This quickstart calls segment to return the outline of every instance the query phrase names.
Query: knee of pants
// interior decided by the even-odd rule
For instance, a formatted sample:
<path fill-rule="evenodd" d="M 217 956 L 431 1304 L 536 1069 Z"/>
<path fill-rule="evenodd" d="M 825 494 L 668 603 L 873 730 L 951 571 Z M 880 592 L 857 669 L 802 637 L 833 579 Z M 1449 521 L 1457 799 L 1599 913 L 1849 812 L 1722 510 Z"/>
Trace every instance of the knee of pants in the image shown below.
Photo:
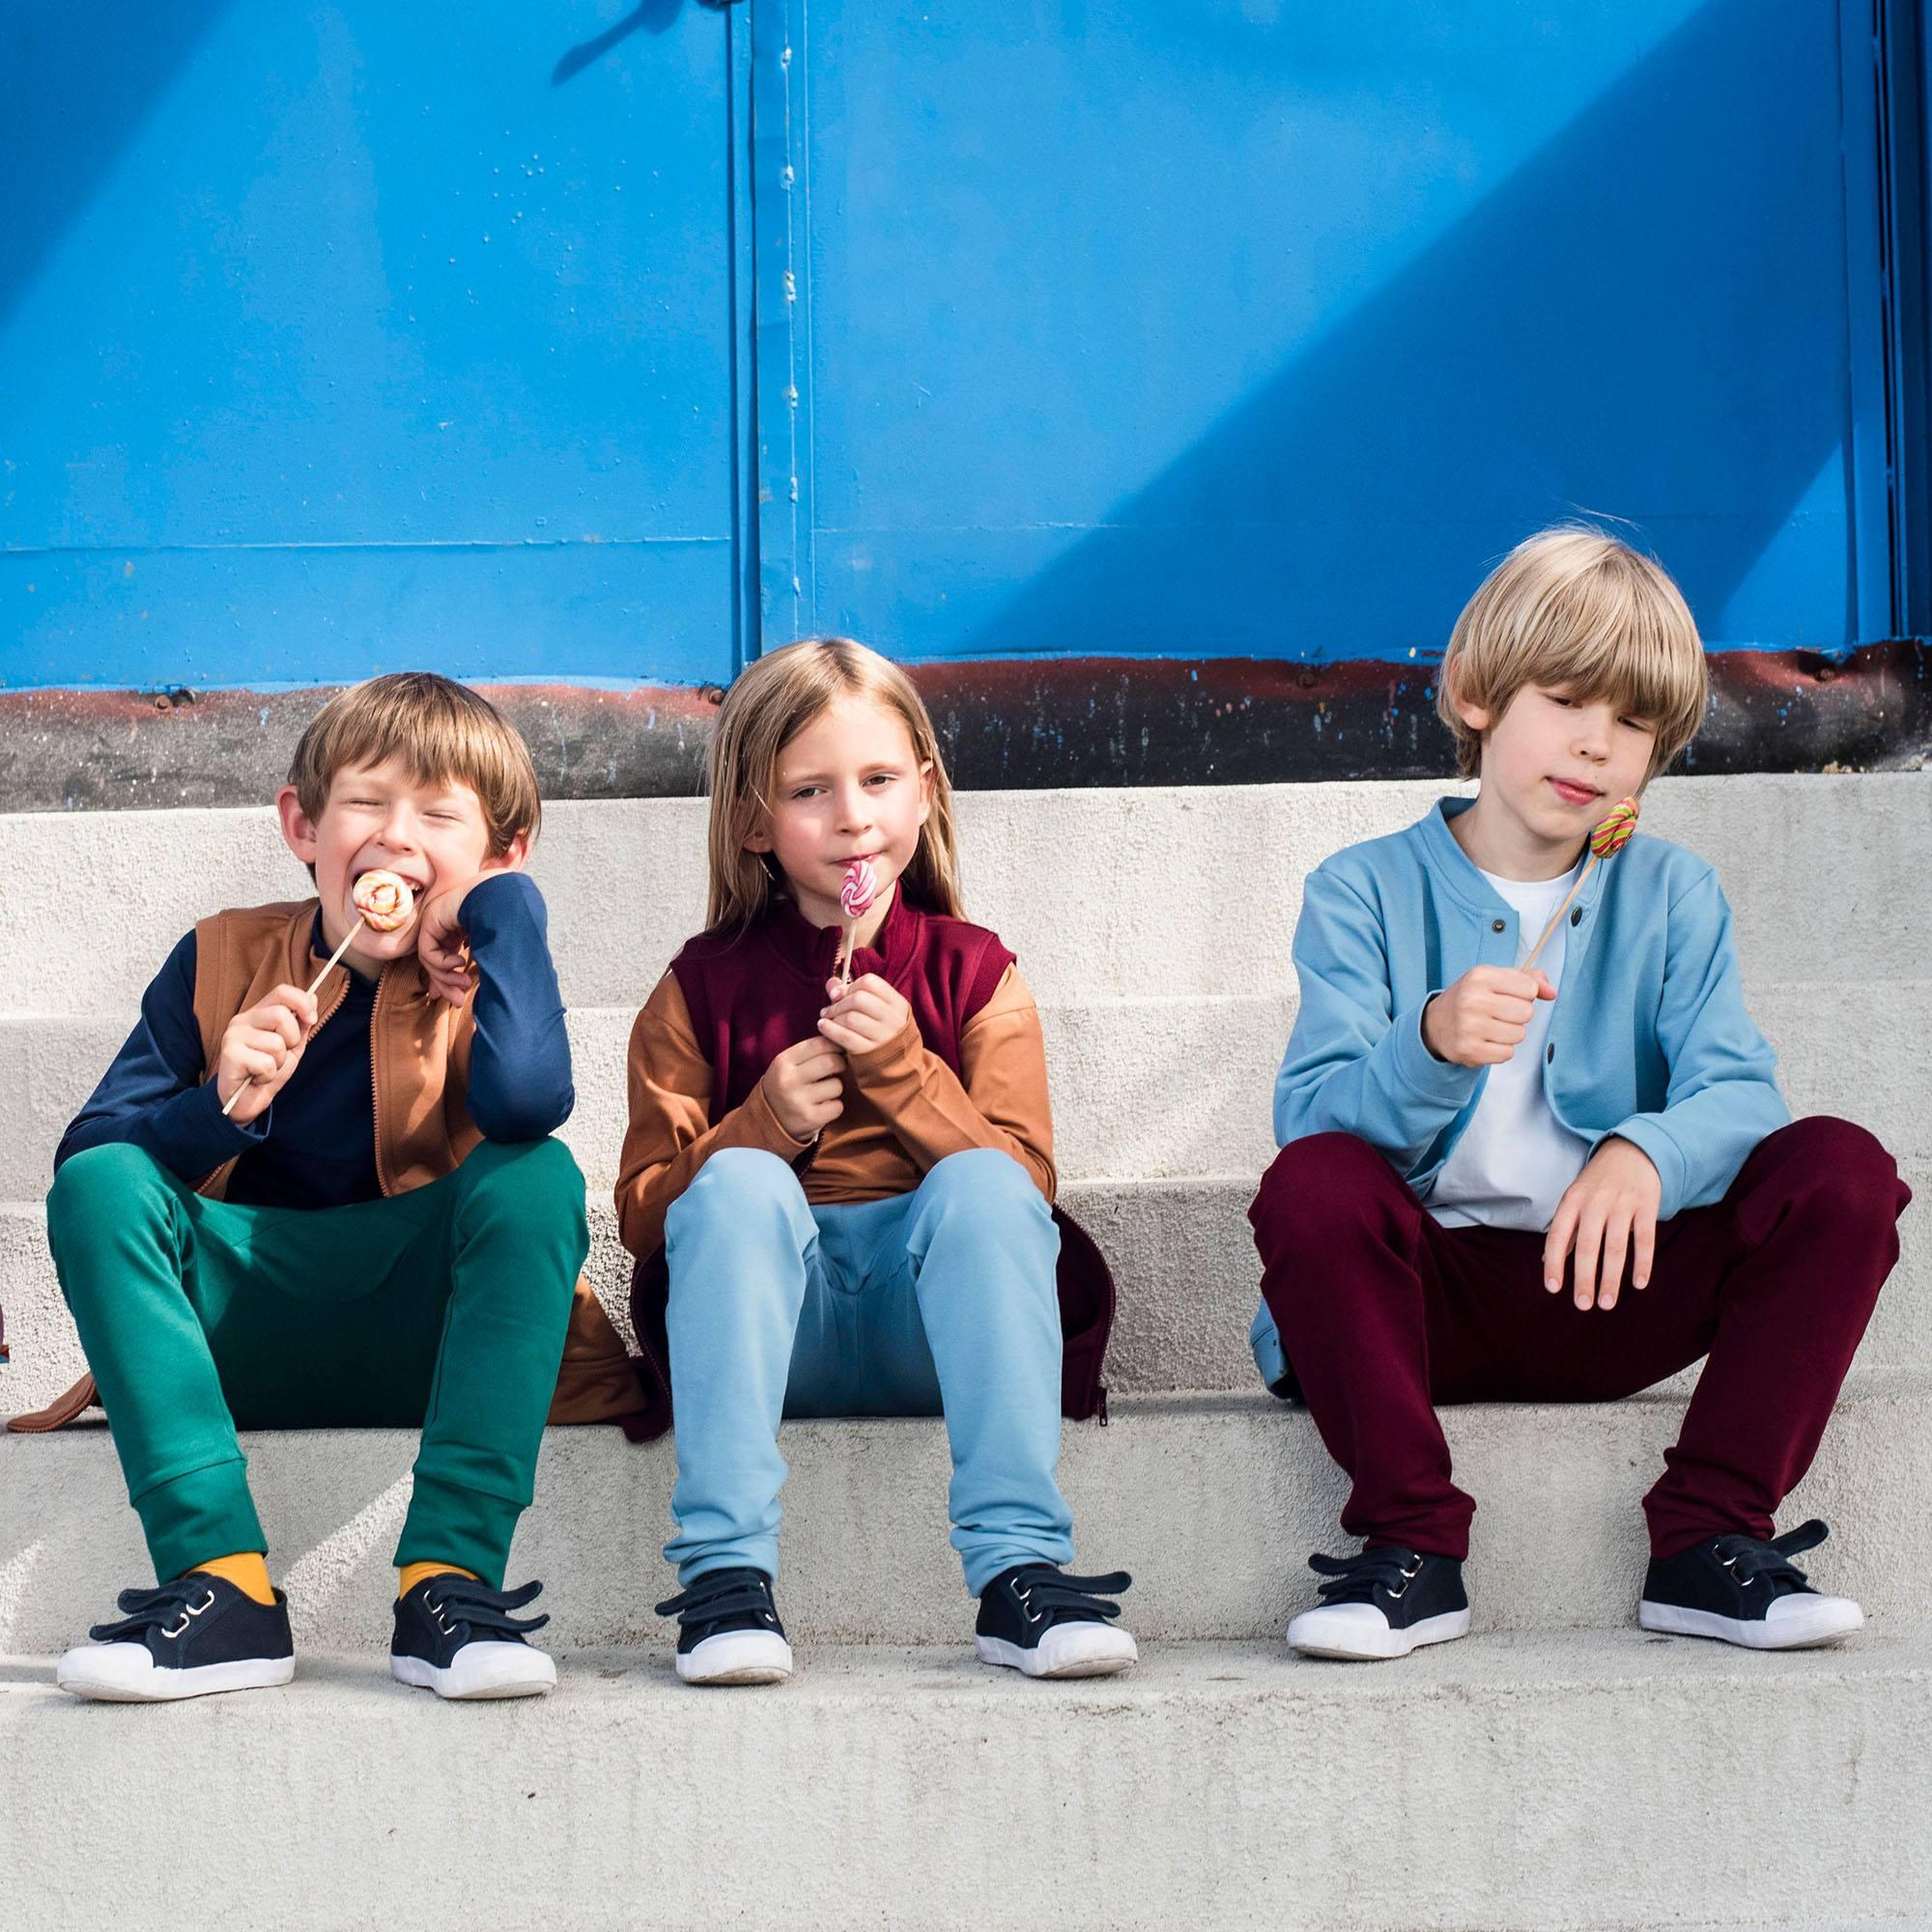
<path fill-rule="evenodd" d="M 540 1237 L 561 1225 L 569 1226 L 587 1253 L 585 1184 L 579 1165 L 564 1143 L 554 1137 L 539 1141 L 518 1143 L 482 1141 L 456 1171 L 467 1211 L 487 1201 L 494 1223 L 507 1220 Z"/>
<path fill-rule="evenodd" d="M 999 1149 L 974 1149 L 946 1156 L 929 1169 L 916 1191 L 921 1210 L 944 1212 L 962 1206 L 972 1211 L 1012 1212 L 1037 1210 L 1049 1219 L 1051 1210 L 1029 1173 L 1019 1161 Z"/>
<path fill-rule="evenodd" d="M 1401 1182 L 1387 1159 L 1368 1143 L 1352 1135 L 1336 1132 L 1304 1137 L 1282 1148 L 1264 1175 L 1248 1214 L 1265 1264 L 1279 1249 L 1293 1249 L 1313 1241 L 1322 1243 L 1379 1208 L 1400 1192 Z"/>
<path fill-rule="evenodd" d="M 143 1213 L 171 1213 L 177 1196 L 158 1163 L 143 1150 L 129 1143 L 107 1143 L 73 1153 L 58 1169 L 46 1203 L 50 1239 L 85 1237 L 90 1234 L 123 1231 L 130 1218 Z"/>
<path fill-rule="evenodd" d="M 668 1249 L 704 1226 L 748 1230 L 768 1224 L 774 1216 L 795 1224 L 801 1214 L 809 1215 L 803 1186 L 791 1166 L 781 1156 L 759 1149 L 729 1148 L 712 1153 L 666 1214 L 666 1238 Z"/>
<path fill-rule="evenodd" d="M 1767 1179 L 1782 1200 L 1804 1201 L 1829 1213 L 1861 1222 L 1868 1219 L 1888 1228 L 1912 1198 L 1900 1179 L 1894 1159 L 1880 1141 L 1865 1128 L 1834 1116 L 1805 1117 L 1779 1131 L 1763 1145 L 1776 1159 Z"/>

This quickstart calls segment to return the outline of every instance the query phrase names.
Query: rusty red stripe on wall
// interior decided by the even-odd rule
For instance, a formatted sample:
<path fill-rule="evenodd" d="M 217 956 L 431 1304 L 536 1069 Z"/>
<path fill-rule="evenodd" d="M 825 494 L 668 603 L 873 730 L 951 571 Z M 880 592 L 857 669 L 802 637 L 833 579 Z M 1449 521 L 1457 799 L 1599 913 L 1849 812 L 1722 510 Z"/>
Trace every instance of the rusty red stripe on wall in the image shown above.
<path fill-rule="evenodd" d="M 1247 660 L 1045 659 L 928 665 L 916 669 L 957 783 L 972 788 L 1258 782 L 1440 776 L 1452 771 L 1448 738 L 1435 716 L 1433 667 L 1369 662 L 1317 665 Z M 151 809 L 263 803 L 282 778 L 298 733 L 329 693 L 318 688 L 286 693 L 49 690 L 0 693 L 0 810 Z M 1913 640 L 1868 644 L 1839 662 L 1809 653 L 1714 652 L 1712 716 L 1682 768 L 1695 773 L 1915 768 L 1932 756 L 1932 645 Z M 695 795 L 698 791 L 719 694 L 714 687 L 653 687 L 621 692 L 562 685 L 482 686 L 526 734 L 548 798 Z"/>

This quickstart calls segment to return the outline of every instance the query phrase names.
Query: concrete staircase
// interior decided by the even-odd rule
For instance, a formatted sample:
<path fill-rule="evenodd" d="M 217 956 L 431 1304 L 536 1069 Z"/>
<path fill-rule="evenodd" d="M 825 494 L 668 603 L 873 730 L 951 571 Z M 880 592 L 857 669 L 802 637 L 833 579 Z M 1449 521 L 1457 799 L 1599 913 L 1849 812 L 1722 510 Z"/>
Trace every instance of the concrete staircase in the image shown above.
<path fill-rule="evenodd" d="M 972 1612 L 944 1536 L 945 1443 L 936 1422 L 790 1424 L 782 1605 L 804 1667 L 781 1692 L 702 1696 L 673 1684 L 656 1618 L 672 1455 L 600 1432 L 553 1432 L 512 1572 L 544 1577 L 563 1688 L 541 1707 L 444 1712 L 386 1682 L 388 1556 L 408 1495 L 411 1439 L 386 1433 L 253 1436 L 251 1467 L 307 1660 L 294 1690 L 146 1713 L 71 1707 L 51 1690 L 50 1656 L 146 1569 L 104 1428 L 0 1441 L 0 1923 L 156 1922 L 172 1896 L 225 1923 L 197 1876 L 257 1842 L 277 1878 L 270 1919 L 292 1926 L 364 1924 L 407 1896 L 418 1923 L 1133 1925 L 1179 1922 L 1329 1927 L 1932 1924 L 1932 1847 L 1911 1766 L 1932 1708 L 1932 1631 L 1920 1579 L 1932 1479 L 1932 1239 L 1921 1205 L 1821 1459 L 1783 1515 L 1833 1523 L 1814 1573 L 1864 1601 L 1871 1629 L 1839 1653 L 1767 1660 L 1631 1630 L 1643 1549 L 1636 1503 L 1682 1414 L 1682 1386 L 1602 1408 L 1474 1406 L 1449 1417 L 1460 1474 L 1482 1501 L 1469 1575 L 1479 1636 L 1378 1672 L 1293 1662 L 1279 1643 L 1312 1548 L 1337 1548 L 1341 1485 L 1304 1415 L 1258 1393 L 1244 1343 L 1258 1274 L 1243 1210 L 1270 1149 L 1268 1091 L 1293 1008 L 1289 950 L 1305 871 L 1338 845 L 1409 823 L 1439 787 L 1393 784 L 971 796 L 963 808 L 969 903 L 1017 948 L 1047 1025 L 1065 1199 L 1107 1249 L 1122 1287 L 1111 1428 L 1068 1428 L 1063 1467 L 1086 1566 L 1132 1568 L 1139 1674 L 1059 1690 L 999 1681 L 964 1661 Z M 1798 1112 L 1839 1111 L 1875 1128 L 1932 1201 L 1932 871 L 1925 776 L 1673 780 L 1656 787 L 1645 822 L 1719 864 L 1737 914 L 1747 991 Z M 0 1372 L 0 1408 L 40 1403 L 80 1363 L 45 1254 L 42 1203 L 58 1131 L 106 1064 L 166 947 L 202 911 L 305 890 L 263 811 L 0 817 L 0 866 L 16 890 L 0 907 L 0 1293 L 15 1361 Z M 566 1134 L 591 1180 L 595 1279 L 617 1313 L 629 1272 L 609 1211 L 630 1017 L 701 908 L 701 802 L 553 806 L 538 858 L 576 1045 L 580 1107 Z"/>

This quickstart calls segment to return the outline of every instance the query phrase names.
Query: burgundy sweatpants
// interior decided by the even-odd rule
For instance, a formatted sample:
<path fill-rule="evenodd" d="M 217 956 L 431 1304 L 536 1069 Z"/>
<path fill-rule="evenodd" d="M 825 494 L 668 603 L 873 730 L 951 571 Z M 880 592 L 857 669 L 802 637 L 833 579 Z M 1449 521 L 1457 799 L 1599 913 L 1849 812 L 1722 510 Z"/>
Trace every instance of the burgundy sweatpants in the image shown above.
<path fill-rule="evenodd" d="M 1438 1225 L 1379 1151 L 1348 1134 L 1318 1135 L 1286 1146 L 1269 1168 L 1250 1211 L 1264 1268 L 1263 1289 L 1298 1387 L 1326 1447 L 1353 1484 L 1341 1524 L 1352 1537 L 1465 1558 L 1474 1501 L 1451 1482 L 1451 1460 L 1434 1404 L 1480 1401 L 1595 1402 L 1630 1396 L 1709 1354 L 1663 1474 L 1644 1500 L 1653 1555 L 1667 1556 L 1718 1532 L 1771 1536 L 1774 1512 L 1810 1465 L 1883 1282 L 1899 1255 L 1895 1220 L 1911 1198 L 1890 1156 L 1870 1133 L 1842 1120 L 1817 1116 L 1772 1134 L 1753 1151 L 1721 1203 L 1660 1223 L 1650 1285 L 1637 1292 L 1625 1279 L 1613 1309 L 1578 1310 L 1569 1287 L 1553 1295 L 1543 1287 L 1542 1234 Z"/>

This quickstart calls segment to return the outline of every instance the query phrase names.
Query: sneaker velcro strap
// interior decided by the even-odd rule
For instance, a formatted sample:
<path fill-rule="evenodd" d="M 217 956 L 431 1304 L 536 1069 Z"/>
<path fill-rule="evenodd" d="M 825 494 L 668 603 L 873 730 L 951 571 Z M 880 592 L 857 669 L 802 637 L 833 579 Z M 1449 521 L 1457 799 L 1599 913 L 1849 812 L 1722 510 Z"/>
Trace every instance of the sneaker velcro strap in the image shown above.
<path fill-rule="evenodd" d="M 549 1624 L 547 1613 L 530 1618 L 517 1618 L 507 1613 L 530 1603 L 542 1590 L 542 1582 L 533 1580 L 513 1591 L 496 1591 L 474 1579 L 446 1573 L 430 1578 L 425 1585 L 424 1606 L 446 1632 L 459 1625 L 467 1626 L 471 1637 L 499 1637 L 515 1640 Z"/>
<path fill-rule="evenodd" d="M 770 1581 L 762 1572 L 746 1568 L 733 1568 L 703 1574 L 681 1593 L 655 1605 L 655 1613 L 661 1617 L 676 1616 L 681 1626 L 713 1622 L 738 1615 L 762 1613 L 772 1609 Z"/>

